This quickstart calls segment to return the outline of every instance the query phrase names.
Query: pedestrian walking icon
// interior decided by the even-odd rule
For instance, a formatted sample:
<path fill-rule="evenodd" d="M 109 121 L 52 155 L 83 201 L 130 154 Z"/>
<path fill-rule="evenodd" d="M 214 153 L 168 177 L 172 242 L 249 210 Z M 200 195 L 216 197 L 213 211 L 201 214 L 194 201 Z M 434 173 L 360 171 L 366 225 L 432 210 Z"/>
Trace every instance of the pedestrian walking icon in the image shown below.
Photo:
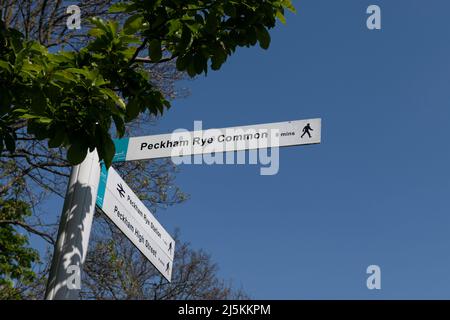
<path fill-rule="evenodd" d="M 302 132 L 304 133 L 301 136 L 301 138 L 303 138 L 305 134 L 309 134 L 308 135 L 310 139 L 312 137 L 310 133 L 310 131 L 315 131 L 311 128 L 310 123 L 309 123 L 303 128 Z"/>

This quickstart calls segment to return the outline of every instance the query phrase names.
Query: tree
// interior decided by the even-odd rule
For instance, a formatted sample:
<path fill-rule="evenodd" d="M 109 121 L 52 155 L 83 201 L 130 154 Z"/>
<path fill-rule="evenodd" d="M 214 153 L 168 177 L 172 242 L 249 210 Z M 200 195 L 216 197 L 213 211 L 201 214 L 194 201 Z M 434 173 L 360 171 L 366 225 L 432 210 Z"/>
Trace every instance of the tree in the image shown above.
<path fill-rule="evenodd" d="M 25 28 L 25 34 L 0 22 L 0 148 L 15 151 L 16 130 L 22 126 L 27 126 L 29 132 L 39 140 L 47 140 L 50 148 L 68 147 L 67 158 L 71 164 L 81 163 L 88 150 L 93 151 L 96 147 L 100 158 L 109 168 L 115 151 L 110 131 L 113 122 L 119 138 L 125 134 L 125 125 L 147 110 L 154 115 L 161 114 L 171 105 L 158 88 L 153 85 L 142 67 L 142 63 L 157 64 L 176 59 L 177 70 L 185 71 L 192 77 L 198 74 L 207 73 L 208 69 L 218 70 L 237 47 L 252 46 L 258 42 L 262 48 L 267 49 L 270 42 L 269 29 L 274 27 L 277 17 L 283 21 L 285 8 L 294 10 L 289 0 L 161 0 L 131 1 L 113 4 L 108 11 L 114 14 L 124 14 L 128 17 L 122 25 L 113 20 L 105 21 L 99 18 L 90 18 L 92 26 L 88 33 L 90 41 L 78 51 L 62 51 L 52 53 L 40 43 L 28 39 L 30 28 Z M 148 51 L 148 57 L 140 57 L 142 51 Z M 29 4 L 29 15 L 32 10 Z"/>
<path fill-rule="evenodd" d="M 33 134 L 28 133 L 26 126 L 26 121 L 19 120 L 14 123 L 16 139 L 16 148 L 14 152 L 0 152 L 0 197 L 10 197 L 13 190 L 12 186 L 21 186 L 22 191 L 14 196 L 29 204 L 33 214 L 22 223 L 27 225 L 27 230 L 49 241 L 52 237 L 54 225 L 48 223 L 48 214 L 39 207 L 42 202 L 55 195 L 64 197 L 70 164 L 66 159 L 66 150 L 59 148 L 49 148 L 47 142 L 36 140 Z M 66 27 L 67 16 L 64 1 L 28 0 L 0 0 L 0 10 L 3 14 L 2 19 L 5 25 L 17 29 L 30 40 L 36 41 L 46 47 L 62 46 L 78 50 L 79 44 L 86 40 L 87 35 L 70 31 Z M 141 179 L 135 181 L 134 186 L 147 196 L 152 195 L 154 205 L 160 205 L 167 206 L 155 195 L 164 188 L 170 188 L 173 195 L 167 199 L 174 204 L 176 198 L 182 199 L 186 197 L 170 182 L 174 166 L 167 159 L 160 161 L 136 162 L 119 165 L 124 167 L 142 172 Z M 169 100 L 185 95 L 186 91 L 174 87 L 177 81 L 185 78 L 184 74 L 176 70 L 174 61 L 163 63 L 143 66 L 151 79 L 151 83 Z M 85 0 L 80 5 L 84 17 L 107 16 L 108 8 L 116 1 L 108 0 Z M 145 123 L 147 131 L 149 126 L 156 123 L 156 116 L 141 113 L 138 118 L 128 124 L 127 133 L 138 134 Z M 158 187 L 152 180 L 160 181 Z M 41 216 L 47 223 L 43 226 Z"/>
<path fill-rule="evenodd" d="M 219 299 L 245 299 L 249 297 L 240 289 L 236 289 L 229 283 L 219 280 L 217 273 L 218 268 L 209 255 L 201 250 L 194 250 L 189 243 L 181 241 L 179 234 L 175 234 L 176 247 L 171 284 L 167 282 L 151 264 L 117 228 L 102 215 L 97 217 L 89 253 L 84 268 L 83 289 L 81 295 L 83 299 L 148 299 L 152 300 Z"/>
<path fill-rule="evenodd" d="M 5 200 L 0 198 L 0 250 L 0 278 L 0 299 L 16 299 L 21 297 L 21 292 L 18 288 L 17 283 L 28 285 L 36 279 L 36 276 L 32 269 L 32 265 L 38 261 L 39 257 L 37 251 L 31 248 L 27 247 L 28 243 L 28 238 L 17 231 L 12 225 L 22 226 L 24 217 L 30 215 L 29 207 L 26 203 L 12 199 Z M 6 221 L 11 221 L 11 223 L 1 223 Z"/>
<path fill-rule="evenodd" d="M 49 211 L 43 203 L 55 197 L 64 197 L 70 165 L 66 159 L 65 150 L 56 148 L 50 149 L 45 141 L 36 140 L 33 135 L 28 133 L 24 122 L 17 122 L 16 151 L 0 153 L 0 198 L 12 198 L 27 204 L 32 212 L 31 216 L 21 217 L 12 213 L 7 220 L 0 217 L 0 228 L 4 226 L 27 232 L 21 235 L 25 238 L 30 233 L 43 238 L 47 243 L 47 255 L 41 258 L 41 263 L 33 268 L 36 274 L 32 283 L 26 282 L 14 281 L 14 295 L 2 295 L 2 298 L 14 297 L 39 298 L 43 297 L 41 290 L 45 286 L 52 249 L 57 228 L 58 214 Z M 67 16 L 64 1 L 28 0 L 0 0 L 0 11 L 4 12 L 3 19 L 5 24 L 18 29 L 30 39 L 37 41 L 49 48 L 56 45 L 77 49 L 87 36 L 67 30 L 65 23 Z M 140 195 L 153 210 L 184 201 L 186 195 L 178 189 L 174 182 L 175 167 L 168 158 L 155 161 L 125 163 L 115 166 L 133 179 L 133 188 L 140 191 Z M 175 87 L 177 81 L 185 78 L 184 74 L 176 70 L 174 61 L 144 66 L 152 82 L 164 95 L 169 100 L 187 95 L 186 89 Z M 108 0 L 85 0 L 80 5 L 84 17 L 102 16 L 107 14 L 107 10 L 114 1 Z M 141 134 L 144 129 L 148 132 L 158 119 L 152 115 L 143 114 L 127 125 L 127 134 Z M 28 248 L 25 240 L 20 244 L 11 238 L 12 242 L 24 249 Z M 7 251 L 0 251 L 0 256 L 11 254 Z M 135 178 L 137 173 L 139 171 L 139 179 Z M 32 10 L 32 15 L 26 12 Z"/>
<path fill-rule="evenodd" d="M 168 283 L 164 278 L 121 232 L 118 228 L 111 223 L 103 214 L 97 211 L 94 223 L 87 259 L 84 265 L 80 297 L 82 299 L 111 300 L 111 299 L 140 300 L 204 300 L 249 299 L 248 295 L 240 288 L 235 288 L 231 282 L 226 282 L 217 277 L 218 265 L 212 262 L 211 256 L 202 250 L 194 250 L 189 243 L 181 240 L 178 232 L 174 237 L 177 244 L 173 267 L 172 282 Z M 21 292 L 23 298 L 36 299 L 43 299 L 45 292 L 45 281 L 49 266 L 33 277 L 38 279 L 31 284 L 22 285 L 14 290 Z"/>
<path fill-rule="evenodd" d="M 78 147 L 87 149 L 86 137 L 97 143 L 100 138 L 110 141 L 112 135 L 120 136 L 121 122 L 127 134 L 136 134 L 143 129 L 148 133 L 149 125 L 155 122 L 161 114 L 158 103 L 145 105 L 150 112 L 144 113 L 141 108 L 134 119 L 130 116 L 137 111 L 125 89 L 118 86 L 113 73 L 133 75 L 144 81 L 137 86 L 127 80 L 126 85 L 145 90 L 137 98 L 148 99 L 153 93 L 165 107 L 178 94 L 174 84 L 186 74 L 179 70 L 193 69 L 200 61 L 195 48 L 208 57 L 206 63 L 218 64 L 222 53 L 204 49 L 207 21 L 199 17 L 215 11 L 209 20 L 215 15 L 218 22 L 220 10 L 230 10 L 229 3 L 237 8 L 234 20 L 223 11 L 221 23 L 215 30 L 221 30 L 222 39 L 229 37 L 225 59 L 239 46 L 245 45 L 242 39 L 249 25 L 244 22 L 257 10 L 259 17 L 253 17 L 255 24 L 262 15 L 255 7 L 259 1 L 219 1 L 213 6 L 211 1 L 201 1 L 206 7 L 195 6 L 196 1 L 184 1 L 185 5 L 178 7 L 172 20 L 179 20 L 181 27 L 174 37 L 192 35 L 184 55 L 180 49 L 177 54 L 169 50 L 170 43 L 161 37 L 161 60 L 153 54 L 158 50 L 148 33 L 154 27 L 164 34 L 163 28 L 178 22 L 165 22 L 159 27 L 148 24 L 150 7 L 128 7 L 133 1 L 111 8 L 115 0 L 85 0 L 80 5 L 84 18 L 100 17 L 89 24 L 90 32 L 70 32 L 65 26 L 66 15 L 64 1 L 28 0 L 0 0 L 1 34 L 0 51 L 0 143 L 4 151 L 0 153 L 0 198 L 25 202 L 34 213 L 30 216 L 13 216 L 0 222 L 0 227 L 12 227 L 15 233 L 20 228 L 43 238 L 51 248 L 56 229 L 54 224 L 48 222 L 50 215 L 55 222 L 58 216 L 47 213 L 39 204 L 47 198 L 64 194 L 70 165 L 78 161 L 67 161 L 67 149 L 77 148 L 76 138 L 82 137 Z M 154 161 L 126 163 L 114 166 L 125 175 L 134 190 L 139 190 L 139 195 L 152 210 L 182 202 L 187 196 L 174 185 L 175 167 L 168 158 Z M 44 259 L 44 268 L 34 276 L 34 283 L 14 282 L 14 290 L 22 296 L 40 298 L 46 275 L 48 259 Z M 76 95 L 87 90 L 92 99 L 103 99 L 101 105 L 108 113 L 99 123 L 101 130 L 88 131 L 96 112 L 91 108 L 94 104 Z M 71 128 L 71 119 L 63 110 L 80 117 L 81 128 Z M 223 290 L 211 290 L 208 296 L 227 297 L 222 293 L 231 289 L 223 284 Z M 169 14 L 173 4 L 180 1 L 159 1 Z M 257 44 L 258 38 L 264 47 L 268 39 L 261 35 L 247 45 Z M 290 9 L 289 1 L 267 1 L 275 6 L 280 4 Z M 98 241 L 107 241 L 109 233 L 98 232 Z M 62 135 L 64 141 L 59 145 L 67 148 L 51 148 Z M 128 58 L 133 50 L 130 60 L 115 65 L 116 59 Z M 201 257 L 205 253 L 195 252 L 186 245 L 186 251 Z M 24 242 L 16 242 L 20 248 L 27 249 L 26 237 Z M 195 270 L 206 264 L 191 264 Z M 282 9 L 275 14 L 283 21 Z M 113 130 L 107 124 L 116 123 L 117 129 Z M 136 1 L 155 5 L 156 1 Z M 52 70 L 48 80 L 43 75 Z M 20 192 L 13 191 L 15 186 L 20 186 Z M 109 19 L 117 20 L 121 23 L 110 23 Z M 102 224 L 95 223 L 94 232 Z M 200 260 L 212 264 L 209 258 Z M 102 76 L 107 83 L 100 85 Z M 181 243 L 177 249 L 185 248 Z M 110 32 L 117 27 L 117 33 Z M 106 97 L 101 90 L 107 90 Z M 96 69 L 100 70 L 96 79 Z M 134 35 L 128 33 L 135 29 Z"/>

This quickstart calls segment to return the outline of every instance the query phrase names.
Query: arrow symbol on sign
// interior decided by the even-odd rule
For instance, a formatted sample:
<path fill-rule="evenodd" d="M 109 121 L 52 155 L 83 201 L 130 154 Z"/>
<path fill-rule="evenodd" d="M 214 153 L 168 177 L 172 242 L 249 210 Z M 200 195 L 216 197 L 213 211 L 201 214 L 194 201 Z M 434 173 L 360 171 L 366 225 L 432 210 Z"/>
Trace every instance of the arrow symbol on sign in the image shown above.
<path fill-rule="evenodd" d="M 117 191 L 118 191 L 120 196 L 123 198 L 125 197 L 125 192 L 123 187 L 122 184 L 118 184 L 117 187 L 118 185 Z"/>

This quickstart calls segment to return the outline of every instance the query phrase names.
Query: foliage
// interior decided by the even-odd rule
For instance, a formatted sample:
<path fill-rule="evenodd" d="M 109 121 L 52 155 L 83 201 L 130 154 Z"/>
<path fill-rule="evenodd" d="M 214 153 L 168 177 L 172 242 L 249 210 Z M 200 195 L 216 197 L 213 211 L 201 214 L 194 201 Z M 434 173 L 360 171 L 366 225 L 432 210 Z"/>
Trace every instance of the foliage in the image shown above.
<path fill-rule="evenodd" d="M 276 17 L 284 23 L 284 8 L 294 10 L 289 1 L 191 1 L 130 1 L 111 7 L 118 0 L 85 0 L 79 3 L 84 21 L 82 32 L 72 32 L 65 27 L 66 12 L 65 1 L 29 0 L 0 0 L 0 149 L 0 198 L 15 198 L 14 202 L 0 204 L 0 209 L 14 206 L 15 211 L 7 211 L 11 219 L 0 221 L 1 234 L 11 241 L 1 252 L 0 257 L 17 257 L 17 253 L 29 254 L 30 264 L 23 264 L 23 274 L 30 273 L 20 279 L 3 276 L 9 287 L 1 286 L 0 298 L 42 298 L 48 266 L 33 281 L 31 266 L 38 258 L 29 247 L 27 239 L 16 231 L 18 227 L 41 237 L 51 244 L 56 231 L 52 222 L 58 217 L 46 208 L 39 205 L 46 197 L 64 194 L 70 165 L 79 162 L 87 149 L 97 147 L 102 158 L 107 159 L 113 152 L 110 132 L 115 131 L 120 136 L 125 126 L 126 134 L 138 134 L 142 124 L 148 134 L 149 126 L 169 105 L 167 101 L 179 95 L 173 84 L 184 76 L 184 70 L 192 76 L 206 72 L 210 69 L 218 69 L 239 46 L 260 45 L 267 48 L 270 41 L 269 33 L 259 30 L 262 24 L 266 31 L 274 25 Z M 242 293 L 232 291 L 229 286 L 218 280 L 215 265 L 205 253 L 194 250 L 184 243 L 178 243 L 173 285 L 167 285 L 132 245 L 116 229 L 113 238 L 120 245 L 110 248 L 103 257 L 102 244 L 110 243 L 111 235 L 100 227 L 106 222 L 97 216 L 94 231 L 97 235 L 90 249 L 90 256 L 104 259 L 90 259 L 86 268 L 102 268 L 114 270 L 115 261 L 133 261 L 125 266 L 130 283 L 115 281 L 113 290 L 109 290 L 101 280 L 105 273 L 88 273 L 83 286 L 90 292 L 85 292 L 87 298 L 112 298 L 116 294 L 121 297 L 150 298 L 240 298 Z M 127 181 L 152 210 L 182 202 L 186 196 L 173 184 L 175 169 L 169 158 L 155 161 L 121 163 L 119 169 Z M 26 206 L 32 207 L 33 215 L 28 217 Z M 105 261 L 113 252 L 117 260 Z M 117 280 L 125 279 L 113 272 Z M 89 33 L 84 32 L 89 20 Z M 65 158 L 69 149 L 69 156 L 70 164 Z M 133 273 L 138 267 L 143 273 Z M 44 223 L 39 215 L 45 215 Z M 114 123 L 116 130 L 110 129 Z M 108 228 L 116 228 L 107 223 Z"/>
<path fill-rule="evenodd" d="M 52 53 L 44 46 L 33 40 L 28 39 L 16 29 L 7 26 L 4 22 L 0 21 L 0 154 L 4 148 L 14 153 L 17 137 L 16 133 L 18 121 L 26 122 L 28 132 L 40 140 L 48 140 L 48 147 L 68 147 L 67 158 L 71 164 L 81 163 L 88 151 L 97 148 L 100 157 L 109 167 L 115 151 L 110 132 L 113 122 L 119 137 L 125 134 L 125 124 L 137 118 L 139 114 L 148 111 L 153 115 L 161 114 L 170 106 L 169 102 L 148 77 L 148 73 L 143 70 L 142 63 L 156 64 L 177 58 L 176 68 L 181 71 L 186 71 L 191 77 L 208 71 L 208 65 L 215 70 L 219 69 L 229 56 L 240 46 L 254 46 L 258 41 L 262 48 L 267 49 L 271 40 L 267 29 L 274 28 L 277 17 L 284 22 L 284 8 L 294 10 L 289 0 L 188 0 L 136 0 L 112 5 L 109 12 L 125 14 L 129 17 L 122 25 L 117 22 L 94 18 L 90 19 L 92 27 L 89 31 L 90 41 L 78 51 L 63 51 Z M 139 57 L 140 52 L 145 49 L 149 57 Z"/>
<path fill-rule="evenodd" d="M 262 48 L 267 49 L 270 43 L 269 29 L 275 27 L 276 17 L 284 21 L 284 11 L 286 7 L 294 12 L 294 8 L 288 0 L 280 1 L 242 0 L 235 1 L 225 0 L 166 0 L 140 1 L 136 0 L 114 5 L 111 9 L 112 12 L 126 12 L 132 14 L 125 23 L 125 29 L 130 33 L 138 32 L 149 41 L 149 55 L 152 61 L 157 62 L 163 58 L 162 54 L 163 48 L 169 51 L 172 57 L 178 57 L 177 64 L 178 69 L 187 71 L 190 76 L 203 73 L 207 73 L 209 60 L 212 69 L 217 70 L 235 50 L 239 46 L 254 46 L 258 41 Z"/>
<path fill-rule="evenodd" d="M 16 299 L 21 298 L 20 291 L 16 289 L 15 281 L 24 284 L 28 284 L 35 280 L 36 276 L 32 269 L 32 264 L 38 261 L 38 254 L 36 250 L 27 247 L 28 243 L 28 237 L 21 234 L 10 224 L 6 224 L 0 223 L 0 299 Z M 28 206 L 25 202 L 13 200 L 6 200 L 0 199 L 0 221 L 14 220 L 19 222 L 23 221 L 25 217 L 31 214 Z"/>
<path fill-rule="evenodd" d="M 33 41 L 23 41 L 22 35 L 13 29 L 4 29 L 0 53 L 3 59 L 0 63 L 0 82 L 2 126 L 1 137 L 8 151 L 13 152 L 15 148 L 15 132 L 4 124 L 13 123 L 18 118 L 27 120 L 28 132 L 33 134 L 39 140 L 48 139 L 49 147 L 69 146 L 67 154 L 68 160 L 73 164 L 81 162 L 85 157 L 87 150 L 97 148 L 99 156 L 109 164 L 114 154 L 114 146 L 109 132 L 113 120 L 120 137 L 125 131 L 125 122 L 136 118 L 139 112 L 135 110 L 137 99 L 153 113 L 161 112 L 168 103 L 159 92 L 150 84 L 144 71 L 128 66 L 134 50 L 128 46 L 137 39 L 118 31 L 117 23 L 91 19 L 97 26 L 89 31 L 96 38 L 79 52 L 64 52 L 56 54 L 49 53 L 45 47 Z M 115 90 L 120 90 L 121 94 L 129 101 L 128 108 Z"/>

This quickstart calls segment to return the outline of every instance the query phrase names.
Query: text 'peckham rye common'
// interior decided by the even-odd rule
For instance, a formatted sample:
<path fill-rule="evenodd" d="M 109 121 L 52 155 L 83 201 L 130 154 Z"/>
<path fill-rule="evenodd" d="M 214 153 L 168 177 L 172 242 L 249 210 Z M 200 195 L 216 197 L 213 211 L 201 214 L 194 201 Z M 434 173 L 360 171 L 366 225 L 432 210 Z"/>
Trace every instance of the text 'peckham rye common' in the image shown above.
<path fill-rule="evenodd" d="M 225 142 L 240 141 L 246 141 L 262 139 L 268 139 L 268 133 L 266 132 L 258 133 L 260 132 L 254 132 L 256 133 L 251 133 L 231 135 L 222 134 L 217 137 L 217 142 L 221 143 Z M 140 146 L 140 150 L 149 149 L 149 150 L 156 149 L 160 149 L 182 147 L 188 147 L 190 144 L 190 140 L 186 140 L 180 139 L 175 141 L 167 139 L 166 141 L 161 141 L 156 143 L 152 143 L 142 142 Z M 215 137 L 204 138 L 200 137 L 194 137 L 192 140 L 192 145 L 204 146 L 207 144 L 211 144 L 215 142 Z"/>

